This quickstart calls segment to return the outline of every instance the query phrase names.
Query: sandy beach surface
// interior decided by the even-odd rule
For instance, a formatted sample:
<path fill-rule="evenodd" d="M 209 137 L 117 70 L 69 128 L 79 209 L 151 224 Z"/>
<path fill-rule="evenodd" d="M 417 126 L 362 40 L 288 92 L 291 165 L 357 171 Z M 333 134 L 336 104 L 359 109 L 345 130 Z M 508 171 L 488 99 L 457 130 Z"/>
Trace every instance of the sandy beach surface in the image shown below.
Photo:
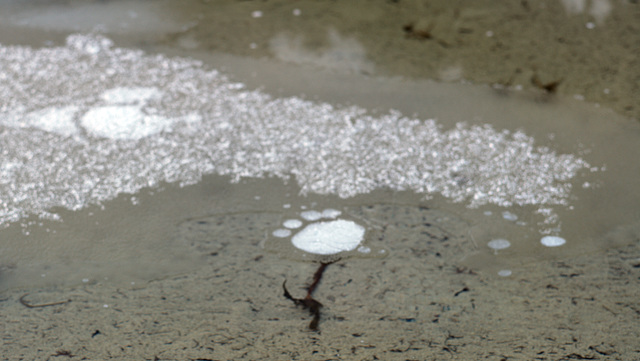
<path fill-rule="evenodd" d="M 437 193 L 427 200 L 423 194 L 384 188 L 348 197 L 304 191 L 294 177 L 203 174 L 197 182 L 159 182 L 75 209 L 53 208 L 59 219 L 47 219 L 31 213 L 0 230 L 0 360 L 633 360 L 640 359 L 640 188 L 635 185 L 640 151 L 640 5 L 635 1 L 429 1 L 201 1 L 73 1 L 58 3 L 8 1 L 0 6 L 0 45 L 62 47 L 68 34 L 104 34 L 118 47 L 203 61 L 204 66 L 224 70 L 234 80 L 277 97 L 301 96 L 321 103 L 363 107 L 375 114 L 391 109 L 422 119 L 435 117 L 448 129 L 460 121 L 524 132 L 559 153 L 585 157 L 591 167 L 577 175 L 566 204 L 554 205 L 553 212 L 562 222 L 537 212 L 535 204 L 503 206 L 491 203 L 474 208 Z M 303 219 L 303 210 L 339 209 L 341 217 L 366 226 L 366 249 L 328 257 L 310 256 L 271 234 L 287 219 Z M 317 330 L 309 329 L 313 315 L 286 297 L 283 282 L 293 298 L 303 299 L 321 263 L 328 264 L 312 297 L 322 304 Z M 569 241 L 562 247 L 544 247 L 538 242 L 546 222 L 562 229 Z M 511 248 L 492 250 L 486 243 L 497 236 L 511 239 Z M 1 117 L 0 133 L 13 127 Z"/>

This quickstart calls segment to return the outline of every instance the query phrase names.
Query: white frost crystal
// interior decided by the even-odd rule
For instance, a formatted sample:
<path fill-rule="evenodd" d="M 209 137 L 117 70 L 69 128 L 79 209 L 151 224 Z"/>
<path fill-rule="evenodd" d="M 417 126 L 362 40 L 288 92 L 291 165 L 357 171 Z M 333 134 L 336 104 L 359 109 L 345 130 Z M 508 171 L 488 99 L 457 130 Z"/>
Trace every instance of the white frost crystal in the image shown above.
<path fill-rule="evenodd" d="M 145 54 L 141 51 L 115 48 L 110 40 L 96 35 L 72 35 L 64 47 L 33 49 L 28 47 L 0 46 L 0 225 L 59 206 L 74 210 L 163 182 L 196 183 L 206 174 L 230 175 L 235 182 L 243 177 L 294 176 L 302 191 L 350 197 L 380 188 L 415 191 L 423 194 L 438 193 L 456 202 L 465 202 L 472 207 L 487 204 L 502 206 L 566 204 L 573 176 L 588 163 L 573 155 L 560 155 L 546 148 L 536 147 L 532 138 L 520 132 L 497 131 L 489 125 L 469 126 L 462 123 L 450 130 L 443 131 L 435 121 L 408 118 L 397 112 L 373 116 L 357 106 L 337 108 L 328 104 L 303 100 L 297 97 L 274 98 L 261 91 L 249 91 L 195 60 Z"/>

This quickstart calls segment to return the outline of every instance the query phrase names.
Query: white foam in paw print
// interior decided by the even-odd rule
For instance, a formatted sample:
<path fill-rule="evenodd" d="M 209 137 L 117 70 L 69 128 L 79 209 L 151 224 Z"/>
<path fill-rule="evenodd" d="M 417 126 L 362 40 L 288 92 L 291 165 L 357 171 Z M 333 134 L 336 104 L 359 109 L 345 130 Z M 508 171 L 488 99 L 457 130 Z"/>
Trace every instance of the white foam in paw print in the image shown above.
<path fill-rule="evenodd" d="M 321 212 L 314 210 L 307 210 L 300 213 L 300 217 L 309 223 L 303 228 L 291 237 L 291 242 L 293 246 L 300 250 L 310 253 L 320 255 L 333 255 L 358 249 L 361 253 L 370 253 L 370 248 L 361 245 L 364 239 L 365 228 L 353 221 L 336 218 L 343 213 L 335 209 L 328 208 Z M 292 234 L 291 229 L 295 229 L 299 228 L 304 224 L 302 220 L 294 219 L 288 219 L 282 223 L 283 228 L 278 229 L 273 232 L 273 236 L 280 238 L 287 238 Z M 327 219 L 327 221 L 320 221 L 323 219 Z"/>

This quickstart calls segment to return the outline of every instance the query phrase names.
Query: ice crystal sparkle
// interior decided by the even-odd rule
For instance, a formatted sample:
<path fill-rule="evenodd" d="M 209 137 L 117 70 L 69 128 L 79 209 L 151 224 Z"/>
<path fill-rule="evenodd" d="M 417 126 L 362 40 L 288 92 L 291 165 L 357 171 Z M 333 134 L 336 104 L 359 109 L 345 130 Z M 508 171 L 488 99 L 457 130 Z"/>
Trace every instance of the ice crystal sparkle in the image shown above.
<path fill-rule="evenodd" d="M 230 175 L 234 179 L 272 175 L 284 178 L 293 175 L 304 193 L 334 194 L 349 197 L 383 187 L 426 194 L 439 193 L 452 200 L 473 207 L 485 204 L 505 206 L 566 204 L 571 185 L 569 181 L 579 169 L 589 166 L 585 161 L 571 154 L 559 155 L 548 149 L 536 147 L 532 138 L 520 132 L 497 131 L 490 126 L 471 126 L 461 123 L 453 129 L 443 132 L 434 120 L 416 120 L 394 111 L 382 116 L 372 116 L 360 107 L 337 108 L 328 104 L 307 101 L 297 97 L 274 98 L 260 91 L 250 91 L 194 60 L 145 54 L 136 50 L 115 48 L 109 39 L 93 35 L 72 35 L 64 47 L 36 49 L 17 46 L 0 46 L 0 226 L 31 213 L 40 214 L 55 206 L 77 209 L 163 182 L 196 183 L 206 174 Z"/>

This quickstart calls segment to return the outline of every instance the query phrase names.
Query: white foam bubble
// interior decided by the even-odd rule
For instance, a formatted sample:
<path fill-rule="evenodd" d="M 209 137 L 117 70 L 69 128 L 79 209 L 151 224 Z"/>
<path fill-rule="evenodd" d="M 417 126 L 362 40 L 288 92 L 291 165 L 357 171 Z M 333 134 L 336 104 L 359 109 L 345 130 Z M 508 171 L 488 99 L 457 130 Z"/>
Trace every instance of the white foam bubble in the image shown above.
<path fill-rule="evenodd" d="M 555 247 L 564 245 L 567 241 L 565 239 L 557 236 L 546 236 L 541 238 L 541 244 L 547 247 Z"/>
<path fill-rule="evenodd" d="M 288 229 L 276 229 L 276 230 L 272 232 L 272 235 L 279 238 L 285 238 L 290 236 L 291 235 L 291 231 Z"/>
<path fill-rule="evenodd" d="M 503 218 L 510 221 L 515 221 L 519 218 L 518 217 L 517 215 L 513 213 L 508 211 L 504 211 L 502 214 Z"/>
<path fill-rule="evenodd" d="M 145 114 L 138 106 L 115 106 L 111 105 L 91 109 L 82 117 L 81 122 L 82 126 L 90 133 L 96 136 L 113 139 L 140 139 L 160 132 L 172 123 L 166 118 L 158 116 Z"/>
<path fill-rule="evenodd" d="M 488 242 L 488 247 L 493 249 L 497 251 L 498 250 L 509 248 L 511 244 L 508 240 L 504 239 L 495 239 Z"/>
<path fill-rule="evenodd" d="M 512 271 L 507 269 L 503 269 L 505 270 L 500 270 L 498 273 L 498 275 L 503 277 L 507 277 L 512 275 Z"/>
<path fill-rule="evenodd" d="M 319 212 L 314 210 L 308 210 L 310 211 L 305 211 L 300 214 L 302 218 L 303 218 L 308 221 L 315 221 L 320 219 L 323 217 L 322 213 Z"/>
<path fill-rule="evenodd" d="M 283 226 L 290 229 L 294 229 L 298 228 L 302 226 L 302 221 L 301 221 L 297 219 L 289 219 L 283 222 Z"/>
<path fill-rule="evenodd" d="M 322 215 L 323 218 L 335 218 L 341 215 L 342 213 L 341 211 L 334 209 L 328 208 L 330 209 L 327 209 L 323 210 Z"/>
<path fill-rule="evenodd" d="M 322 255 L 329 255 L 356 249 L 362 241 L 366 230 L 363 227 L 352 221 L 338 219 L 333 221 L 313 223 L 308 225 L 298 233 L 292 237 L 292 244 L 297 248 L 310 253 Z"/>

